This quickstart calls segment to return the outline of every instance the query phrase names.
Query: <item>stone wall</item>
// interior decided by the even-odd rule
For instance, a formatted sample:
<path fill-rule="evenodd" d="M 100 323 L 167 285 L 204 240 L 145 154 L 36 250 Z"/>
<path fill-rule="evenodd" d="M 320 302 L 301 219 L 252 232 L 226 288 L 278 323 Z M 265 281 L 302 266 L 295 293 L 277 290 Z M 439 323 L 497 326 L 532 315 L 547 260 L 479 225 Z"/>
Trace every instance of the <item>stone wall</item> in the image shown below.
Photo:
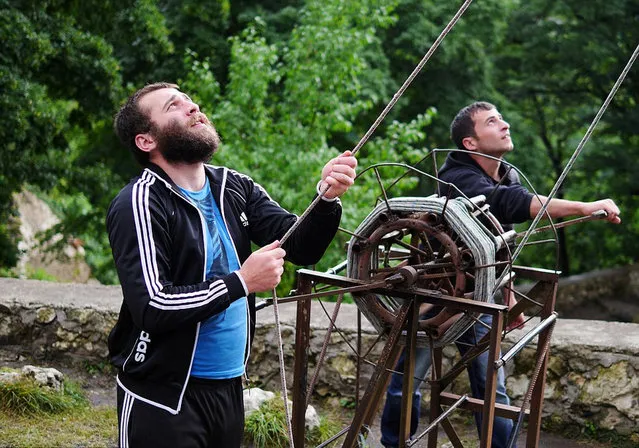
<path fill-rule="evenodd" d="M 559 280 L 556 309 L 561 317 L 580 319 L 588 319 L 639 323 L 639 263 L 618 268 L 601 270 L 563 278 Z"/>
<path fill-rule="evenodd" d="M 98 360 L 106 360 L 107 352 L 106 341 L 109 332 L 116 320 L 121 300 L 120 287 L 67 283 L 55 283 L 33 280 L 22 280 L 7 278 L 0 278 L 0 346 L 41 360 L 60 358 Z"/>
<path fill-rule="evenodd" d="M 545 417 L 555 423 L 600 427 L 624 434 L 639 433 L 639 324 L 565 319 L 559 318 L 553 334 L 544 411 Z M 54 283 L 0 278 L 0 347 L 5 351 L 36 358 L 45 366 L 48 359 L 88 360 L 95 363 L 104 361 L 106 356 L 106 337 L 117 316 L 121 300 L 120 287 Z M 356 347 L 357 309 L 352 305 L 342 305 L 337 322 L 340 332 L 333 332 L 328 347 L 325 365 L 320 374 L 314 396 L 337 399 L 355 397 L 356 359 L 352 347 Z M 258 324 L 248 372 L 250 380 L 271 390 L 278 390 L 280 386 L 276 331 L 272 307 L 258 312 Z M 506 365 L 509 392 L 516 404 L 525 394 L 533 361 L 533 346 L 518 355 L 512 363 Z M 288 384 L 292 384 L 292 369 L 294 350 L 295 304 L 279 305 Z M 309 380 L 312 375 L 329 324 L 325 313 L 318 303 L 314 301 L 312 313 L 312 334 L 309 358 Z M 382 347 L 372 326 L 362 318 L 362 349 L 370 351 L 368 358 L 374 362 Z M 452 387 L 455 392 L 467 392 L 466 378 L 464 374 Z M 362 366 L 362 389 L 374 368 L 365 362 Z M 512 333 L 504 344 L 504 350 L 528 330 L 524 329 Z M 446 364 L 450 364 L 457 354 L 453 345 L 445 348 Z M 326 304 L 327 312 L 331 312 L 333 304 Z"/>

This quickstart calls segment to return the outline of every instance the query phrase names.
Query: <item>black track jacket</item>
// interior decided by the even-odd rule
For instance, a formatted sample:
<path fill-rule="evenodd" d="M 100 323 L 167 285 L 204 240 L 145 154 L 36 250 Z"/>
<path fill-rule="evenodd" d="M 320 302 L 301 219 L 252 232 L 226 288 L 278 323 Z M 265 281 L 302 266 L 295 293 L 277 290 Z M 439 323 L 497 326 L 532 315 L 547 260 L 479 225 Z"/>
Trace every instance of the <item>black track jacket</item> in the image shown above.
<path fill-rule="evenodd" d="M 200 324 L 209 317 L 226 309 L 232 301 L 246 295 L 242 282 L 235 273 L 212 279 L 205 278 L 205 223 L 198 209 L 190 203 L 162 169 L 152 164 L 120 191 L 109 207 L 106 220 L 108 234 L 124 297 L 119 316 L 108 340 L 110 359 L 119 370 L 118 384 L 137 398 L 175 414 L 179 412 L 190 371 Z M 262 187 L 246 176 L 223 167 L 204 166 L 211 188 L 236 251 L 238 259 L 242 264 L 251 253 L 251 241 L 262 246 L 282 237 L 298 218 L 271 199 Z M 288 260 L 299 265 L 309 265 L 318 262 L 337 231 L 341 214 L 340 200 L 330 202 L 321 200 L 284 244 Z M 249 346 L 254 333 L 255 321 L 255 298 L 252 293 L 248 298 L 250 313 Z"/>
<path fill-rule="evenodd" d="M 517 172 L 513 169 L 508 170 L 507 166 L 502 163 L 499 169 L 500 176 L 505 177 L 500 184 L 490 177 L 473 159 L 469 154 L 461 151 L 454 151 L 449 153 L 443 166 L 438 175 L 439 179 L 454 185 L 465 195 L 470 198 L 480 195 L 486 196 L 491 212 L 503 226 L 505 230 L 512 230 L 513 224 L 524 222 L 530 219 L 530 206 L 533 196 L 520 182 Z M 442 186 L 442 196 L 449 195 L 453 198 L 460 195 L 452 186 L 449 193 L 447 186 Z"/>

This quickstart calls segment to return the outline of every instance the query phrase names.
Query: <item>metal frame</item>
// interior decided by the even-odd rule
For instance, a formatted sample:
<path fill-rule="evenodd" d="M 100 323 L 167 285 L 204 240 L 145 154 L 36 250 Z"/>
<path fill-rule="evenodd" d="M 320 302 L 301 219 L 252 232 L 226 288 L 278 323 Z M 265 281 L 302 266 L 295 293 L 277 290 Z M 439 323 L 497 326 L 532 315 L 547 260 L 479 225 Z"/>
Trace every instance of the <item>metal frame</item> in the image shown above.
<path fill-rule="evenodd" d="M 412 354 L 417 343 L 417 322 L 419 305 L 424 302 L 453 308 L 468 312 L 478 312 L 493 316 L 493 323 L 489 334 L 458 363 L 446 373 L 442 373 L 442 348 L 435 349 L 433 367 L 435 374 L 431 384 L 430 418 L 431 424 L 418 438 L 428 435 L 428 448 L 437 448 L 437 431 L 431 431 L 441 424 L 455 448 L 464 447 L 448 419 L 448 415 L 456 408 L 482 412 L 482 426 L 480 440 L 480 448 L 491 447 L 493 419 L 495 415 L 517 420 L 522 411 L 519 407 L 495 404 L 497 370 L 512 356 L 500 358 L 503 329 L 507 323 L 507 306 L 442 295 L 438 292 L 417 288 L 404 288 L 400 285 L 384 285 L 379 282 L 369 282 L 305 269 L 297 270 L 298 278 L 297 295 L 279 301 L 297 301 L 297 314 L 295 346 L 294 380 L 292 388 L 293 402 L 292 422 L 294 446 L 304 446 L 305 426 L 304 419 L 307 400 L 307 385 L 308 351 L 310 340 L 310 327 L 312 288 L 320 284 L 390 295 L 402 301 L 396 320 L 386 333 L 386 341 L 371 378 L 358 405 L 351 425 L 343 430 L 339 435 L 347 434 L 342 447 L 354 447 L 363 426 L 369 425 L 375 417 L 389 377 L 389 370 L 393 369 L 400 352 L 402 335 L 405 335 L 405 344 L 409 349 L 405 358 L 404 372 L 413 372 L 415 359 Z M 538 447 L 547 365 L 549 353 L 543 349 L 550 337 L 553 325 L 541 325 L 532 331 L 539 335 L 536 358 L 541 370 L 531 394 L 531 411 L 523 410 L 529 416 L 526 447 Z M 466 362 L 484 351 L 487 345 L 490 360 L 488 364 L 485 397 L 481 399 L 459 396 L 443 391 L 465 368 Z M 540 315 L 542 322 L 555 315 L 554 310 L 558 272 L 541 269 L 513 266 L 513 270 L 522 278 L 534 279 L 541 285 L 542 296 L 536 299 L 543 304 Z M 403 386 L 402 409 L 400 424 L 400 448 L 412 446 L 416 441 L 409 441 L 413 379 L 413 375 L 406 375 Z M 533 338 L 529 338 L 516 349 L 520 350 Z M 519 309 L 513 311 L 512 316 L 520 313 Z M 451 406 L 444 412 L 441 406 Z"/>

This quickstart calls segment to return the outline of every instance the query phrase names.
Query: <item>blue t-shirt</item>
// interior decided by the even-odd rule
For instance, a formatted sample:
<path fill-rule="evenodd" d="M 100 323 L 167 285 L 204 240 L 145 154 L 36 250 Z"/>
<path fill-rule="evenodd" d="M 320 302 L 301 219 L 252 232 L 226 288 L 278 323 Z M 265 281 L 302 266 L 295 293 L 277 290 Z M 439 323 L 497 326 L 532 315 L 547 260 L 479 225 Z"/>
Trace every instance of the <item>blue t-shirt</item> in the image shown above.
<path fill-rule="evenodd" d="M 244 361 L 248 331 L 248 309 L 246 297 L 232 302 L 227 309 L 209 318 L 201 323 L 191 372 L 192 376 L 214 379 L 233 378 L 244 374 Z M 181 188 L 182 192 L 196 205 L 202 214 L 207 227 L 206 242 L 206 258 L 207 278 L 224 275 L 239 269 L 240 267 L 234 248 L 218 207 L 212 195 L 208 177 L 202 190 L 193 192 Z"/>

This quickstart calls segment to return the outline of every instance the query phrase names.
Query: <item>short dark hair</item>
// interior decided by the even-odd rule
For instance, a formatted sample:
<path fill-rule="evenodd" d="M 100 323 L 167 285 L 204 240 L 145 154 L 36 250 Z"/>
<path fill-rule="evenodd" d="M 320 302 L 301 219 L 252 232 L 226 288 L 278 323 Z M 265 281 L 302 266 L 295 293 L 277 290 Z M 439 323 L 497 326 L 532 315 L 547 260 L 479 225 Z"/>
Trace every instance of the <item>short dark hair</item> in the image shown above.
<path fill-rule="evenodd" d="M 450 130 L 451 138 L 455 144 L 459 149 L 466 149 L 463 144 L 463 140 L 467 137 L 476 137 L 474 125 L 473 115 L 480 110 L 491 110 L 496 108 L 493 104 L 482 101 L 475 102 L 461 109 L 457 114 L 451 123 Z"/>
<path fill-rule="evenodd" d="M 151 120 L 148 111 L 142 110 L 139 105 L 139 101 L 144 95 L 157 90 L 165 88 L 174 88 L 179 90 L 178 85 L 165 82 L 159 82 L 146 85 L 132 94 L 122 106 L 115 116 L 114 121 L 114 130 L 121 143 L 130 150 L 138 163 L 143 166 L 149 165 L 149 154 L 138 148 L 135 142 L 135 138 L 138 134 L 150 132 L 152 128 Z"/>

